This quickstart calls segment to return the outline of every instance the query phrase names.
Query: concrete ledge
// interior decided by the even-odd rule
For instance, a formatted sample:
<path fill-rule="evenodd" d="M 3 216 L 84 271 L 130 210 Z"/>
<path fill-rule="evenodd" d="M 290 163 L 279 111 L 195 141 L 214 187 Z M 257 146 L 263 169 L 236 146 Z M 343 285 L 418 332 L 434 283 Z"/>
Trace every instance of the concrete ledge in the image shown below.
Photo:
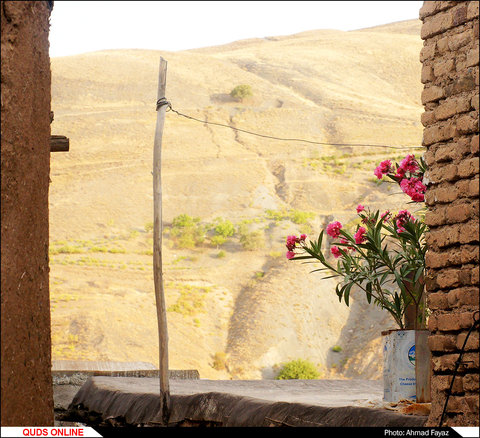
<path fill-rule="evenodd" d="M 265 399 L 242 395 L 241 392 L 258 393 L 255 389 L 255 381 L 195 381 L 179 380 L 171 383 L 171 413 L 168 426 L 174 426 L 206 424 L 217 426 L 245 426 L 249 427 L 278 426 L 373 427 L 422 427 L 425 423 L 428 417 L 405 415 L 386 410 L 354 406 L 323 406 L 313 403 L 302 402 L 302 388 L 308 393 L 307 388 L 321 391 L 323 381 L 257 381 L 265 390 Z M 69 414 L 73 416 L 86 412 L 103 419 L 118 419 L 122 425 L 159 425 L 158 413 L 159 407 L 159 379 L 143 378 L 101 377 L 90 377 L 78 392 L 69 407 Z M 209 387 L 224 388 L 220 391 L 208 391 Z M 348 381 L 342 381 L 346 385 L 350 385 L 354 392 L 355 385 Z M 328 396 L 328 390 L 322 397 Z M 275 398 L 284 398 L 277 402 Z M 292 391 L 296 387 L 298 392 Z"/>

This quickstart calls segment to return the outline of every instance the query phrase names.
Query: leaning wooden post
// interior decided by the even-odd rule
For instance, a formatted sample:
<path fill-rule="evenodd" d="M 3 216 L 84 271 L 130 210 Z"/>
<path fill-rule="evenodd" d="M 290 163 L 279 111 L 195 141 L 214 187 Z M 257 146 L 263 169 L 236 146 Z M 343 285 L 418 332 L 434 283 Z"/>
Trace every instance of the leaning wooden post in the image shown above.
<path fill-rule="evenodd" d="M 165 103 L 167 61 L 160 57 L 159 78 L 157 100 L 157 119 L 154 145 L 153 164 L 153 191 L 154 205 L 153 209 L 154 221 L 153 246 L 153 259 L 154 281 L 158 324 L 159 346 L 160 402 L 160 411 L 161 421 L 166 425 L 169 417 L 170 407 L 169 372 L 168 367 L 168 338 L 165 301 L 163 283 L 162 258 L 162 202 L 161 179 L 161 152 L 162 138 L 166 109 L 166 104 L 161 104 L 162 98 Z"/>

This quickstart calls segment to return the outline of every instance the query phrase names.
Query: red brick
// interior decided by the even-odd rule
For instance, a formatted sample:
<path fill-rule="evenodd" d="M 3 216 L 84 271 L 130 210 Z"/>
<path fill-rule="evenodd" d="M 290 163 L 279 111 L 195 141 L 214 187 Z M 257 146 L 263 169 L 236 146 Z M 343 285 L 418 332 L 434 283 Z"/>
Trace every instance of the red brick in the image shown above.
<path fill-rule="evenodd" d="M 450 353 L 444 354 L 440 356 L 432 357 L 432 362 L 433 368 L 435 372 L 447 372 L 449 371 L 453 372 L 457 360 L 459 356 L 459 352 L 455 353 Z M 479 364 L 479 358 L 477 352 L 466 352 L 462 357 L 462 362 L 468 363 L 470 368 L 478 368 Z M 452 339 L 454 339 L 454 336 L 450 335 Z"/>
<path fill-rule="evenodd" d="M 433 167 L 429 170 L 429 174 L 431 181 L 435 183 L 439 183 L 443 181 L 452 181 L 457 180 L 459 176 L 458 173 L 458 166 L 454 163 L 443 166 Z"/>
<path fill-rule="evenodd" d="M 433 85 L 429 87 L 425 87 L 423 91 L 421 96 L 422 100 L 423 105 L 424 104 L 428 102 L 432 102 L 437 101 L 442 98 L 445 97 L 445 92 L 443 88 L 441 87 Z"/>
<path fill-rule="evenodd" d="M 427 323 L 427 329 L 432 333 L 437 331 L 438 329 L 437 322 L 437 318 L 435 314 L 431 314 L 428 318 Z M 427 298 L 427 303 L 431 302 L 430 301 L 430 297 Z M 432 310 L 433 310 L 431 306 L 429 304 L 429 309 Z M 428 294 L 431 295 L 433 294 Z"/>
<path fill-rule="evenodd" d="M 449 390 L 452 384 L 453 376 L 449 375 L 434 375 L 431 379 L 431 389 L 437 392 L 443 392 Z M 457 376 L 453 382 L 453 393 L 459 393 L 463 392 L 463 383 L 461 377 Z"/>
<path fill-rule="evenodd" d="M 452 9 L 453 13 L 453 26 L 458 26 L 464 23 L 468 20 L 467 15 L 468 17 L 468 7 L 467 2 L 460 2 L 458 3 L 463 3 L 454 9 Z"/>
<path fill-rule="evenodd" d="M 450 396 L 449 401 L 448 399 L 447 411 L 450 413 L 458 413 L 462 414 L 470 411 L 470 409 L 464 397 L 462 396 Z"/>
<path fill-rule="evenodd" d="M 447 297 L 448 305 L 452 308 L 467 307 L 474 308 L 479 305 L 479 292 L 478 288 L 472 287 L 463 287 L 455 289 L 448 292 Z"/>
<path fill-rule="evenodd" d="M 434 64 L 434 69 L 433 73 L 436 78 L 443 77 L 448 77 L 450 72 L 455 71 L 455 63 L 454 59 L 447 59 L 438 62 Z"/>
<path fill-rule="evenodd" d="M 474 221 L 471 221 L 466 224 L 462 224 L 459 229 L 459 233 L 458 242 L 462 244 L 464 243 L 468 243 L 476 241 L 477 243 L 479 240 L 479 225 L 478 220 Z"/>
<path fill-rule="evenodd" d="M 463 385 L 462 385 L 465 391 L 477 392 L 478 394 L 479 388 L 479 374 L 468 374 L 464 376 L 463 381 Z"/>
<path fill-rule="evenodd" d="M 436 122 L 435 116 L 434 115 L 434 111 L 425 111 L 425 112 L 421 114 L 421 122 L 424 127 L 431 125 Z"/>
<path fill-rule="evenodd" d="M 461 329 L 460 323 L 460 319 L 458 315 L 454 313 L 448 313 L 446 314 L 441 314 L 437 316 L 437 323 L 439 331 L 457 331 Z"/>
<path fill-rule="evenodd" d="M 421 71 L 421 81 L 424 85 L 425 84 L 429 82 L 434 82 L 435 78 L 433 71 L 433 67 L 429 65 L 424 64 Z"/>
<path fill-rule="evenodd" d="M 439 34 L 448 29 L 452 27 L 454 22 L 454 15 L 449 11 L 445 13 L 439 13 L 433 16 L 425 17 L 421 30 L 421 38 L 426 39 Z M 466 19 L 466 12 L 465 17 Z"/>
<path fill-rule="evenodd" d="M 461 223 L 466 221 L 473 217 L 475 211 L 472 204 L 464 202 L 462 203 L 454 203 L 448 206 L 446 210 L 445 218 L 447 223 L 451 224 L 456 223 Z"/>
<path fill-rule="evenodd" d="M 462 245 L 460 252 L 460 260 L 463 264 L 475 262 L 479 262 L 479 255 L 480 251 L 478 245 Z"/>
<path fill-rule="evenodd" d="M 435 155 L 435 159 L 437 163 L 440 162 L 450 161 L 456 158 L 457 154 L 455 146 L 455 144 L 447 144 L 438 147 Z"/>
<path fill-rule="evenodd" d="M 442 225 L 446 223 L 445 214 L 445 208 L 441 206 L 436 206 L 432 209 L 430 209 L 426 212 L 425 217 L 425 224 L 429 227 Z"/>
<path fill-rule="evenodd" d="M 420 61 L 422 62 L 426 60 L 434 57 L 436 50 L 436 46 L 435 42 L 426 42 L 420 52 Z"/>
<path fill-rule="evenodd" d="M 461 269 L 458 272 L 459 283 L 466 286 L 472 284 L 472 265 L 463 265 Z"/>
<path fill-rule="evenodd" d="M 474 154 L 478 154 L 479 152 L 479 134 L 475 135 L 471 138 L 471 153 Z"/>
<path fill-rule="evenodd" d="M 461 285 L 459 274 L 460 271 L 457 269 L 444 269 L 439 272 L 437 278 L 437 282 L 438 286 L 442 289 L 449 288 Z"/>
<path fill-rule="evenodd" d="M 471 98 L 466 96 L 461 97 L 453 98 L 447 100 L 439 105 L 434 112 L 436 120 L 443 120 L 452 117 L 453 115 L 463 113 L 469 111 L 471 106 Z"/>
<path fill-rule="evenodd" d="M 444 9 L 446 8 L 444 7 L 442 2 L 438 1 L 425 1 L 424 0 L 423 5 L 420 9 L 419 14 L 419 18 L 423 20 L 427 17 L 435 14 Z"/>
<path fill-rule="evenodd" d="M 465 350 L 478 350 L 479 348 L 479 332 L 475 330 L 471 332 L 465 345 Z M 465 342 L 467 335 L 466 331 L 458 335 L 456 344 L 458 349 L 462 348 Z"/>
<path fill-rule="evenodd" d="M 427 299 L 428 307 L 432 310 L 447 310 L 451 307 L 449 307 L 448 299 L 448 295 L 442 292 L 437 292 L 439 293 L 429 293 Z M 436 319 L 435 321 L 435 325 L 437 323 Z"/>
<path fill-rule="evenodd" d="M 456 337 L 452 335 L 432 335 L 428 337 L 428 345 L 431 351 L 433 352 L 456 351 Z"/>
<path fill-rule="evenodd" d="M 479 174 L 479 158 L 470 158 L 472 159 L 467 159 L 462 161 L 458 166 L 458 175 L 462 178 L 464 178 Z"/>
<path fill-rule="evenodd" d="M 453 35 L 448 38 L 448 46 L 450 51 L 455 52 L 459 49 L 471 43 L 474 39 L 474 33 L 473 28 L 469 28 L 464 31 L 457 34 Z"/>
<path fill-rule="evenodd" d="M 479 47 L 475 47 L 471 49 L 470 50 L 467 54 L 466 62 L 466 66 L 469 67 L 474 66 L 479 64 Z"/>
<path fill-rule="evenodd" d="M 480 108 L 479 94 L 477 94 L 472 97 L 471 98 L 470 104 L 471 108 L 478 112 Z"/>
<path fill-rule="evenodd" d="M 468 73 L 461 76 L 450 84 L 444 88 L 445 94 L 446 98 L 463 92 L 475 90 L 477 85 L 476 82 L 477 80 L 476 73 L 472 71 L 472 72 Z"/>
<path fill-rule="evenodd" d="M 464 329 L 469 329 L 473 325 L 475 320 L 474 319 L 475 315 L 474 312 L 462 312 L 458 314 L 459 322 L 460 327 Z"/>
<path fill-rule="evenodd" d="M 458 181 L 455 185 L 457 193 L 459 198 L 463 198 L 478 197 L 479 195 L 479 180 L 480 179 L 476 178 L 472 180 L 462 180 Z"/>
<path fill-rule="evenodd" d="M 471 20 L 472 19 L 479 16 L 479 2 L 477 1 L 469 1 L 468 4 L 467 15 L 467 19 Z"/>
<path fill-rule="evenodd" d="M 479 401 L 479 397 L 477 393 L 476 395 L 470 396 L 465 396 L 465 402 L 469 409 L 469 410 L 473 415 L 473 417 L 470 424 L 473 426 L 475 425 L 478 428 Z M 467 423 L 462 423 L 465 424 L 469 424 Z"/>
<path fill-rule="evenodd" d="M 456 121 L 456 131 L 460 134 L 466 134 L 478 131 L 478 115 L 476 118 L 470 114 L 464 114 L 459 117 Z"/>
<path fill-rule="evenodd" d="M 479 284 L 479 266 L 475 266 L 472 270 L 471 275 L 471 283 L 474 284 Z"/>

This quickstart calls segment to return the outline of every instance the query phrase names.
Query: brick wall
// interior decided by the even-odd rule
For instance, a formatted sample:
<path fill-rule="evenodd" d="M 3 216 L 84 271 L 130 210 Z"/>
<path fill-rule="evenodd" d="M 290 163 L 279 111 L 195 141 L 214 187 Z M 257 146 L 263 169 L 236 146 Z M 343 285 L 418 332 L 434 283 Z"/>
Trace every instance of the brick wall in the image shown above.
<path fill-rule="evenodd" d="M 425 109 L 421 119 L 424 126 L 423 144 L 426 148 L 425 159 L 429 169 L 427 175 L 429 181 L 426 197 L 427 211 L 425 220 L 430 229 L 427 238 L 428 251 L 426 256 L 427 272 L 426 280 L 427 302 L 431 313 L 428 327 L 430 331 L 429 346 L 432 352 L 432 407 L 427 426 L 438 426 L 457 360 L 468 331 L 473 324 L 474 312 L 479 310 L 479 79 L 479 1 L 425 1 L 420 11 L 420 18 L 423 22 L 421 33 L 424 44 L 420 54 L 422 69 L 421 80 L 424 85 L 422 100 Z M 456 426 L 478 426 L 479 402 L 479 334 L 476 330 L 470 335 L 463 358 L 464 364 L 460 366 L 448 404 L 443 425 Z"/>

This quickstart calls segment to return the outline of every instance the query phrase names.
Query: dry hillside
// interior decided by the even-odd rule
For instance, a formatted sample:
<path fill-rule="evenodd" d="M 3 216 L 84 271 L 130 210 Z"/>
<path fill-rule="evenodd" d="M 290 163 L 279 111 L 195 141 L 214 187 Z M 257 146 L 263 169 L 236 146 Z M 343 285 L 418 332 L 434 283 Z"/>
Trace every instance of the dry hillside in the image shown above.
<path fill-rule="evenodd" d="M 55 114 L 52 133 L 70 137 L 70 152 L 51 154 L 50 247 L 53 359 L 79 359 L 151 362 L 158 365 L 157 329 L 152 268 L 152 163 L 159 56 L 168 60 L 167 97 L 174 109 L 197 118 L 283 138 L 302 138 L 324 143 L 359 143 L 413 146 L 403 150 L 374 147 L 337 147 L 268 139 L 187 119 L 168 112 L 163 135 L 163 165 L 164 269 L 169 330 L 169 356 L 171 369 L 199 369 L 202 378 L 272 378 L 279 363 L 303 357 L 317 364 L 324 376 L 378 378 L 381 374 L 380 330 L 393 326 L 388 316 L 358 296 L 348 308 L 336 298 L 333 279 L 322 281 L 320 275 L 309 273 L 313 266 L 285 260 L 285 236 L 302 231 L 314 236 L 332 219 L 353 224 L 357 203 L 379 209 L 399 209 L 407 199 L 393 185 L 376 183 L 372 171 L 382 158 L 401 158 L 421 143 L 420 23 L 416 20 L 349 32 L 320 30 L 293 35 L 241 41 L 223 46 L 177 52 L 137 50 L 112 50 L 52 59 L 52 108 Z M 192 229 L 206 228 L 204 242 L 194 241 L 192 235 L 179 236 L 173 220 L 181 214 L 193 218 Z M 229 92 L 238 84 L 250 84 L 254 95 L 242 102 L 231 99 Z M 215 224 L 233 225 L 234 234 L 215 241 Z M 333 346 L 341 346 L 341 352 L 332 351 Z"/>

